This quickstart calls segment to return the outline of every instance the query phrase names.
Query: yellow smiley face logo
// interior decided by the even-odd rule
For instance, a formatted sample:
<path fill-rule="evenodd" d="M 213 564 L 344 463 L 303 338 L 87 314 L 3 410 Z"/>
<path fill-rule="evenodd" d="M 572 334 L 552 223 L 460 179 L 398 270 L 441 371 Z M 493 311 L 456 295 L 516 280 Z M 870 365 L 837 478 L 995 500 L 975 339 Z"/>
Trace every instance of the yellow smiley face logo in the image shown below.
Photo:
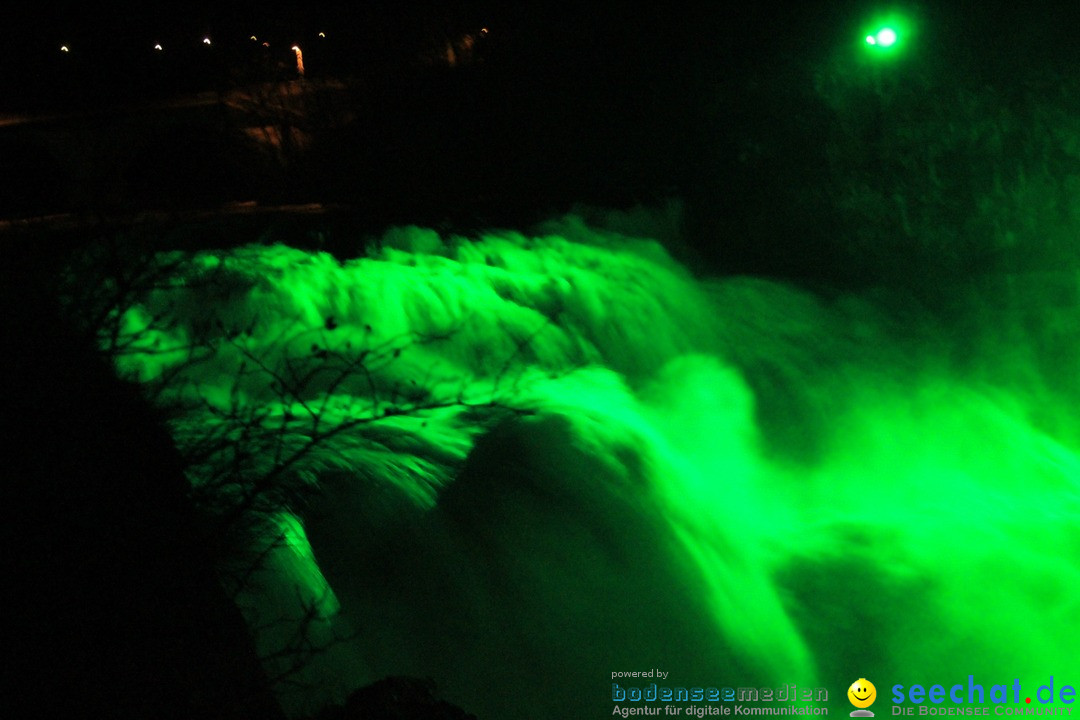
<path fill-rule="evenodd" d="M 858 708 L 866 708 L 873 704 L 876 698 L 876 688 L 872 683 L 864 678 L 860 678 L 851 685 L 848 690 L 848 698 L 853 705 Z"/>

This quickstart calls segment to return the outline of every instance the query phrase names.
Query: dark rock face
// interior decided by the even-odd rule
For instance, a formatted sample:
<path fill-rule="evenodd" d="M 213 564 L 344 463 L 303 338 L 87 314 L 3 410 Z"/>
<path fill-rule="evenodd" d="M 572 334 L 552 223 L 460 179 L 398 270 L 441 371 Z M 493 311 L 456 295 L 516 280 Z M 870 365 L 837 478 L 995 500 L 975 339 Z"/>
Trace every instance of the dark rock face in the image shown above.
<path fill-rule="evenodd" d="M 407 677 L 388 677 L 353 692 L 346 701 L 344 707 L 327 709 L 317 716 L 317 720 L 478 720 L 474 716 L 447 702 L 437 698 L 435 685 L 432 680 Z"/>
<path fill-rule="evenodd" d="M 270 695 L 240 615 L 217 582 L 211 557 L 199 544 L 180 461 L 167 434 L 134 387 L 118 381 L 90 343 L 65 327 L 54 306 L 51 260 L 59 248 L 31 247 L 27 241 L 44 242 L 43 238 L 5 238 L 0 303 L 7 370 L 0 374 L 5 450 L 0 473 L 0 507 L 4 507 L 2 571 L 5 587 L 0 626 L 0 673 L 7 689 L 0 697 L 0 713 L 7 717 L 205 718 L 282 717 Z"/>

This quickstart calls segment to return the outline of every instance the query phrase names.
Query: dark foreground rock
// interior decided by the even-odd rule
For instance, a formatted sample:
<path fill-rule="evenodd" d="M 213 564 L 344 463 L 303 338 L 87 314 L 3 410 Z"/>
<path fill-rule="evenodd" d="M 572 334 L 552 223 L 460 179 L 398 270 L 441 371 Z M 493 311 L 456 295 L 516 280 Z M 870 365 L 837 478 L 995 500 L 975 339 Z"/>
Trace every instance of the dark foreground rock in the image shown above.
<path fill-rule="evenodd" d="M 357 690 L 351 694 L 343 707 L 325 709 L 315 720 L 477 720 L 475 716 L 447 702 L 437 698 L 435 684 L 432 680 L 407 677 L 389 677 Z"/>

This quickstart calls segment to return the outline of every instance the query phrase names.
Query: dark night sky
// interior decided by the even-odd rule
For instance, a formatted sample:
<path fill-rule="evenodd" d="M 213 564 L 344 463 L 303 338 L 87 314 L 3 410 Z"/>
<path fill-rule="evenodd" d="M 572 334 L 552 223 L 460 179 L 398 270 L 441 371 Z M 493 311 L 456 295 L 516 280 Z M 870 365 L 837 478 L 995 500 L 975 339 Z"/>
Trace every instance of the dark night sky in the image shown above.
<path fill-rule="evenodd" d="M 777 41 L 790 39 L 804 27 L 812 28 L 816 20 L 859 16 L 881 4 L 848 0 L 795 3 L 744 3 L 731 6 L 720 3 L 698 3 L 670 6 L 653 5 L 642 8 L 633 3 L 564 3 L 555 2 L 501 3 L 489 1 L 409 2 L 299 2 L 267 9 L 265 2 L 185 2 L 149 0 L 138 5 L 111 3 L 72 3 L 49 1 L 23 4 L 7 3 L 0 13 L 0 38 L 26 47 L 40 43 L 51 46 L 59 36 L 71 33 L 90 38 L 135 37 L 146 35 L 236 31 L 245 32 L 254 27 L 299 27 L 329 24 L 351 33 L 367 29 L 386 30 L 395 27 L 419 27 L 430 23 L 471 24 L 477 22 L 506 23 L 543 32 L 575 31 L 649 32 L 649 25 L 661 21 L 695 35 L 695 41 L 708 42 L 708 35 L 717 31 L 735 38 L 765 38 L 773 33 Z M 985 39 L 988 46 L 1039 37 L 1065 44 L 1080 10 L 1065 3 L 974 2 L 962 0 L 957 2 L 901 3 L 894 5 L 942 10 L 960 26 L 967 22 L 980 29 L 986 21 L 998 31 Z"/>
<path fill-rule="evenodd" d="M 831 46 L 879 4 L 846 0 L 797 3 L 694 3 L 674 6 L 605 2 L 553 2 L 501 3 L 488 0 L 437 2 L 299 2 L 267 9 L 265 4 L 251 1 L 230 3 L 155 1 L 132 4 L 66 3 L 50 0 L 20 6 L 9 2 L 0 13 L 0 38 L 6 75 L 33 74 L 35 61 L 54 57 L 63 42 L 108 70 L 126 68 L 144 56 L 155 41 L 193 50 L 202 34 L 212 34 L 216 40 L 239 42 L 252 33 L 291 43 L 324 31 L 346 51 L 378 48 L 388 53 L 399 47 L 406 52 L 442 33 L 455 34 L 486 24 L 517 53 L 563 55 L 585 67 L 626 64 L 628 72 L 645 71 L 657 64 L 679 65 L 686 70 L 703 63 L 722 69 L 751 65 L 764 66 L 813 58 Z M 1040 54 L 1076 58 L 1076 44 L 1072 37 L 1080 11 L 1063 3 L 941 2 L 899 3 L 914 8 L 928 20 L 925 37 L 938 47 L 958 42 L 1007 63 Z"/>
<path fill-rule="evenodd" d="M 490 27 L 485 54 L 521 94 L 538 85 L 549 94 L 536 107 L 564 106 L 566 112 L 595 118 L 599 128 L 619 118 L 623 133 L 634 131 L 633 123 L 655 111 L 670 117 L 648 120 L 650 127 L 691 126 L 720 107 L 739 110 L 762 101 L 755 117 L 775 120 L 813 95 L 812 72 L 858 35 L 860 25 L 881 4 L 851 0 L 812 0 L 802 3 L 691 3 L 675 6 L 606 2 L 546 2 L 502 3 L 491 0 L 435 2 L 301 2 L 268 10 L 261 2 L 150 1 L 135 6 L 86 4 L 78 7 L 52 0 L 29 5 L 7 5 L 0 13 L 0 51 L 5 57 L 0 82 L 0 113 L 30 107 L 65 107 L 71 98 L 86 106 L 226 86 L 229 72 L 250 59 L 252 33 L 273 43 L 276 63 L 288 68 L 288 47 L 295 42 L 303 44 L 309 76 L 348 74 L 386 62 L 408 61 L 466 32 Z M 918 55 L 940 68 L 958 67 L 957 59 L 989 81 L 1045 66 L 1068 72 L 1080 65 L 1080 45 L 1072 40 L 1080 9 L 1037 0 L 1033 3 L 926 0 L 902 4 L 921 20 Z M 215 48 L 206 51 L 199 38 L 212 35 Z M 167 47 L 163 56 L 152 52 L 155 41 Z M 62 42 L 73 47 L 69 55 L 58 52 Z M 315 39 L 319 31 L 328 33 L 324 46 Z"/>

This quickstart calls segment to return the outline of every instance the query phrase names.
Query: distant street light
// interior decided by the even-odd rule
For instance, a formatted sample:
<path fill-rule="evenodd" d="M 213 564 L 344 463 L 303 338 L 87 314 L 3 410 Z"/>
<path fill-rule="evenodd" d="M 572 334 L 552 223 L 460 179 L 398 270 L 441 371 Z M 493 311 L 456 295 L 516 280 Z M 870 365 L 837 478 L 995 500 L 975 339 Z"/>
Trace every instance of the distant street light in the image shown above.
<path fill-rule="evenodd" d="M 209 46 L 213 43 L 211 43 L 211 39 L 208 37 L 204 37 L 202 43 Z"/>
<path fill-rule="evenodd" d="M 65 45 L 63 45 L 60 47 L 60 51 L 65 53 L 69 52 L 69 48 Z"/>
<path fill-rule="evenodd" d="M 295 52 L 297 65 L 297 70 L 298 74 L 301 78 L 304 77 L 304 69 L 302 53 L 301 49 L 298 45 L 294 45 L 291 49 Z"/>
<path fill-rule="evenodd" d="M 154 50 L 157 51 L 162 51 L 163 49 L 162 45 L 160 44 L 155 44 L 154 46 Z"/>

